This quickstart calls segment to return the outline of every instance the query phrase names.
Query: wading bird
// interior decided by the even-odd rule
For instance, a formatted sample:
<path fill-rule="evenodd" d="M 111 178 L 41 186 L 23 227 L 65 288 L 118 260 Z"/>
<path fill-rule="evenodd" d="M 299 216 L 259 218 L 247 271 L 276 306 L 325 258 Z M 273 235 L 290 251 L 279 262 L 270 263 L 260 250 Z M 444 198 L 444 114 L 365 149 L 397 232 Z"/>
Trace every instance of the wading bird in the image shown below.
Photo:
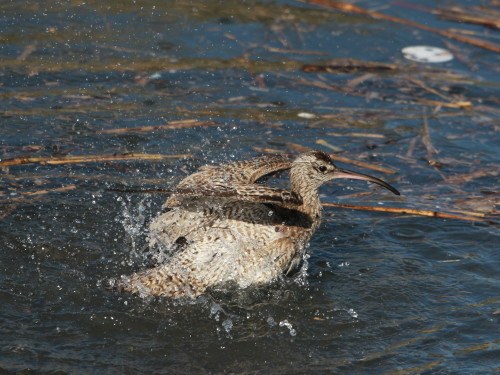
<path fill-rule="evenodd" d="M 195 297 L 204 293 L 209 287 L 235 283 L 241 288 L 268 283 L 297 268 L 305 252 L 305 247 L 321 222 L 321 207 L 318 190 L 325 181 L 342 178 L 359 179 L 378 184 L 398 195 L 398 190 L 378 178 L 336 167 L 326 152 L 312 151 L 300 155 L 292 161 L 287 156 L 269 155 L 245 161 L 234 162 L 218 166 L 207 166 L 182 180 L 164 206 L 165 211 L 153 221 L 150 227 L 150 246 L 156 246 L 169 254 L 168 260 L 159 266 L 116 279 L 111 280 L 111 288 L 144 296 Z M 287 190 L 259 184 L 258 181 L 279 171 L 290 169 L 291 190 Z"/>

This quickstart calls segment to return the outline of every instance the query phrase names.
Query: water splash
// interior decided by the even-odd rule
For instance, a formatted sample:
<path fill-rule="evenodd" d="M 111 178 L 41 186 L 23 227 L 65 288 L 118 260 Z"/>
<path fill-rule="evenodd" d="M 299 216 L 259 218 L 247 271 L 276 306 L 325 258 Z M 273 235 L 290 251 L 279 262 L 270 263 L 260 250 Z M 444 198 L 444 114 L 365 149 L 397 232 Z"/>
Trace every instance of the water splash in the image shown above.
<path fill-rule="evenodd" d="M 353 309 L 351 308 L 347 310 L 348 314 L 352 317 L 354 318 L 358 318 L 358 313 Z"/>
<path fill-rule="evenodd" d="M 301 286 L 307 286 L 308 284 L 308 272 L 309 264 L 308 260 L 311 256 L 306 252 L 309 247 L 309 243 L 308 245 L 306 245 L 304 250 L 304 254 L 302 258 L 302 264 L 299 271 L 298 271 L 296 275 L 294 275 L 293 280 L 296 283 Z"/>
<path fill-rule="evenodd" d="M 280 327 L 284 327 L 288 328 L 289 332 L 291 336 L 296 336 L 297 332 L 296 331 L 293 327 L 291 323 L 288 322 L 288 320 L 282 320 L 284 321 L 280 321 L 279 325 Z"/>
<path fill-rule="evenodd" d="M 144 252 L 145 246 L 144 244 L 147 231 L 148 215 L 151 205 L 151 201 L 146 197 L 145 197 L 134 203 L 130 197 L 123 198 L 118 196 L 117 201 L 121 203 L 122 207 L 121 215 L 114 220 L 123 226 L 125 233 L 125 237 L 129 254 L 130 263 L 137 258 L 144 260 L 145 256 Z"/>
<path fill-rule="evenodd" d="M 270 327 L 272 327 L 276 326 L 276 321 L 270 316 L 269 316 L 266 321 Z"/>
<path fill-rule="evenodd" d="M 228 334 L 230 334 L 233 327 L 233 321 L 231 319 L 227 319 L 223 321 L 222 324 L 223 327 Z"/>

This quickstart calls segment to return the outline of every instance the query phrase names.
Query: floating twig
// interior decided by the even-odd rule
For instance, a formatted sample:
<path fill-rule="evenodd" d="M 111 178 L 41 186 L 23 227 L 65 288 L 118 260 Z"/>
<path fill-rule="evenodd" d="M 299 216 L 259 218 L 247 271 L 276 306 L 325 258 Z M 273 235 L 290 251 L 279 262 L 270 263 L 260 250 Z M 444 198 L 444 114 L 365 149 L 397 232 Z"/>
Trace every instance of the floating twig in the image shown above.
<path fill-rule="evenodd" d="M 162 129 L 170 129 L 168 130 L 187 128 L 199 127 L 218 126 L 222 125 L 214 121 L 200 121 L 191 119 L 189 120 L 171 121 L 164 125 L 149 126 L 137 127 L 132 127 L 111 129 L 101 130 L 96 133 L 103 134 L 121 133 L 130 132 L 139 132 L 152 131 Z"/>
<path fill-rule="evenodd" d="M 489 224 L 496 224 L 492 220 L 484 219 L 476 217 L 453 215 L 429 210 L 422 210 L 402 208 L 388 207 L 365 206 L 359 205 L 344 204 L 326 203 L 322 203 L 323 206 L 343 208 L 360 210 L 373 211 L 395 213 L 401 214 L 416 215 L 448 219 L 464 220 L 471 221 L 476 221 L 485 222 Z"/>
<path fill-rule="evenodd" d="M 350 132 L 352 133 L 339 133 L 327 132 L 326 135 L 338 137 L 356 137 L 371 138 L 382 139 L 386 138 L 385 135 L 374 133 Z"/>
<path fill-rule="evenodd" d="M 434 154 L 440 153 L 438 151 L 433 145 L 431 141 L 429 129 L 427 116 L 424 109 L 423 124 L 423 128 L 422 141 L 427 151 L 427 155 L 430 157 Z"/>
<path fill-rule="evenodd" d="M 46 164 L 60 164 L 73 163 L 96 162 L 118 161 L 123 160 L 160 160 L 168 158 L 187 158 L 193 156 L 190 154 L 175 154 L 171 155 L 157 154 L 148 154 L 126 153 L 128 154 L 114 155 L 89 155 L 73 156 L 51 157 L 21 158 L 17 158 L 8 160 L 0 161 L 0 167 L 35 163 Z"/>
<path fill-rule="evenodd" d="M 55 192 L 61 192 L 68 191 L 76 189 L 76 185 L 70 185 L 62 187 L 51 189 L 45 189 L 36 191 L 26 192 L 20 192 L 16 194 L 18 194 L 30 196 L 37 195 L 42 195 Z"/>
<path fill-rule="evenodd" d="M 461 174 L 454 176 L 453 176 L 446 178 L 445 182 L 450 183 L 465 183 L 471 181 L 475 179 L 484 177 L 489 176 L 498 176 L 499 172 L 497 170 L 493 169 L 482 169 L 466 174 Z"/>
<path fill-rule="evenodd" d="M 29 196 L 42 195 L 55 192 L 61 192 L 68 191 L 76 189 L 76 185 L 67 185 L 69 186 L 58 187 L 60 188 L 49 189 L 45 189 L 34 191 L 0 191 L 0 197 L 5 197 L 11 195 L 8 200 L 17 200 L 22 196 Z"/>
<path fill-rule="evenodd" d="M 38 43 L 34 42 L 27 45 L 17 59 L 21 61 L 23 61 L 33 53 L 37 48 L 37 44 Z"/>
<path fill-rule="evenodd" d="M 416 102 L 418 104 L 433 106 L 438 106 L 451 108 L 464 109 L 469 109 L 472 107 L 472 103 L 469 101 L 454 101 L 450 103 L 448 102 L 437 101 L 435 100 L 418 99 Z"/>
<path fill-rule="evenodd" d="M 299 78 L 298 80 L 297 78 L 297 83 L 304 85 L 330 90 L 337 91 L 342 93 L 351 94 L 353 95 L 356 94 L 355 89 L 350 87 L 346 87 L 341 85 L 335 85 L 322 82 L 314 81 L 309 81 L 305 79 L 301 78 Z"/>
<path fill-rule="evenodd" d="M 444 41 L 444 43 L 446 47 L 454 56 L 457 60 L 461 62 L 472 72 L 477 71 L 478 68 L 476 64 L 472 62 L 468 53 L 464 53 L 459 47 L 448 41 Z"/>
<path fill-rule="evenodd" d="M 491 8 L 473 7 L 461 8 L 457 6 L 452 6 L 450 7 L 437 9 L 432 11 L 432 13 L 438 15 L 441 19 L 463 23 L 469 23 L 483 25 L 495 29 L 500 29 L 500 13 Z"/>
<path fill-rule="evenodd" d="M 482 194 L 491 195 L 500 195 L 500 191 L 484 190 L 482 190 L 478 191 Z"/>
<path fill-rule="evenodd" d="M 416 145 L 417 141 L 419 137 L 417 136 L 418 137 L 413 137 L 410 141 L 408 147 L 407 154 L 406 152 L 406 157 L 411 158 L 413 155 Z"/>
<path fill-rule="evenodd" d="M 337 146 L 332 145 L 325 140 L 321 139 L 317 139 L 319 140 L 316 140 L 316 144 L 318 144 L 326 147 L 330 149 L 335 152 L 342 152 L 343 150 L 343 149 Z"/>
<path fill-rule="evenodd" d="M 411 77 L 409 77 L 409 80 L 414 83 L 416 84 L 425 90 L 445 100 L 452 102 L 454 100 L 453 99 L 445 95 L 434 89 L 429 87 L 423 82 L 415 78 Z"/>
<path fill-rule="evenodd" d="M 329 54 L 325 52 L 313 51 L 303 50 L 289 49 L 285 49 L 272 47 L 270 46 L 262 45 L 259 47 L 261 47 L 270 52 L 277 53 L 296 54 L 309 55 L 313 55 L 324 56 Z"/>
<path fill-rule="evenodd" d="M 407 68 L 392 64 L 357 60 L 353 59 L 336 59 L 335 62 L 327 65 L 303 65 L 301 69 L 304 72 L 309 73 L 313 72 L 324 73 L 346 73 L 369 72 L 381 72 L 396 71 L 407 70 Z"/>

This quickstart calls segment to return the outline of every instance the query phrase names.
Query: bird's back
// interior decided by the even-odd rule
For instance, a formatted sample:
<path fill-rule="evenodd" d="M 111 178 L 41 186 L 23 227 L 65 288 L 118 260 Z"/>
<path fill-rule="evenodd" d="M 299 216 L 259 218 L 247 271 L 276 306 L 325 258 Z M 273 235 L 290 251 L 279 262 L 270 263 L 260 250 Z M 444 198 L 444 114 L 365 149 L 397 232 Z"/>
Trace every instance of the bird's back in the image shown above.
<path fill-rule="evenodd" d="M 259 202 L 264 201 L 263 197 L 269 199 L 269 195 L 276 194 L 271 200 L 280 203 L 282 192 L 291 193 L 281 190 L 254 183 L 266 175 L 291 168 L 291 162 L 288 157 L 280 155 L 268 155 L 244 161 L 238 161 L 217 166 L 202 166 L 199 171 L 184 178 L 175 189 L 181 194 L 175 194 L 168 199 L 163 207 L 165 212 L 155 219 L 150 226 L 150 246 L 160 246 L 165 250 L 177 249 L 179 238 L 190 240 L 199 233 L 212 228 L 214 221 L 229 217 L 233 219 L 232 225 L 238 225 L 238 220 L 256 222 L 267 222 L 270 209 L 256 204 L 242 205 L 242 200 Z"/>

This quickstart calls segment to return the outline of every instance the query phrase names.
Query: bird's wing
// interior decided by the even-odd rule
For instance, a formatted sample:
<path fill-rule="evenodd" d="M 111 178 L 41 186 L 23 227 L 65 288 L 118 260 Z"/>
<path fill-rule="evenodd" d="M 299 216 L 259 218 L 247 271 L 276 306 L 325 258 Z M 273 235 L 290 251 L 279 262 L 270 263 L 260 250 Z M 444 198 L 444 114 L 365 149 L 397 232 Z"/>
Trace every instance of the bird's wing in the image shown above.
<path fill-rule="evenodd" d="M 288 157 L 280 155 L 266 155 L 252 159 L 228 163 L 217 166 L 207 166 L 201 167 L 199 171 L 187 177 L 180 182 L 179 187 L 190 185 L 193 186 L 201 186 L 211 182 L 218 183 L 237 183 L 250 184 L 267 175 L 291 168 L 292 162 Z"/>
<path fill-rule="evenodd" d="M 238 161 L 217 166 L 202 167 L 199 172 L 194 173 L 181 181 L 174 191 L 175 195 L 193 197 L 211 197 L 228 198 L 236 200 L 263 203 L 288 204 L 302 205 L 302 197 L 297 193 L 283 189 L 263 185 L 255 184 L 256 181 L 266 176 L 291 168 L 292 162 L 288 157 L 280 155 L 268 155 L 244 161 Z M 179 200 L 174 196 L 167 201 L 166 206 L 173 207 L 180 204 Z"/>
<path fill-rule="evenodd" d="M 261 203 L 290 204 L 298 205 L 302 204 L 302 197 L 298 193 L 291 191 L 268 186 L 253 184 L 232 183 L 218 184 L 211 183 L 203 186 L 185 187 L 176 188 L 176 195 L 199 197 L 213 197 L 235 199 L 233 200 Z"/>
<path fill-rule="evenodd" d="M 262 178 L 280 171 L 290 169 L 292 165 L 292 160 L 286 156 L 280 155 L 265 155 L 257 158 L 244 161 L 239 161 L 223 165 L 222 167 L 226 170 L 230 169 L 235 171 L 233 178 L 239 182 L 244 183 L 253 183 Z"/>

